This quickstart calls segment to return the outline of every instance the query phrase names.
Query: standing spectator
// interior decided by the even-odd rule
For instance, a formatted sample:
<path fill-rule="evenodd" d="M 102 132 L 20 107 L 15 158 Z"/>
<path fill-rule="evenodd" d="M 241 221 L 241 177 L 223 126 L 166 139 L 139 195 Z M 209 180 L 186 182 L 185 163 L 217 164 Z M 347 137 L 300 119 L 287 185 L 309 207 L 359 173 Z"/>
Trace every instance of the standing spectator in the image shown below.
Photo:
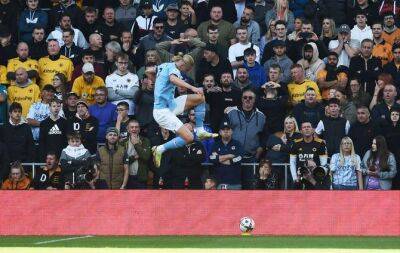
<path fill-rule="evenodd" d="M 300 125 L 304 122 L 310 122 L 313 128 L 316 128 L 321 119 L 325 116 L 325 110 L 323 104 L 317 101 L 317 95 L 316 91 L 312 88 L 308 88 L 304 96 L 304 101 L 302 101 L 295 106 L 294 105 L 293 111 L 293 115 L 296 119 L 297 123 Z"/>
<path fill-rule="evenodd" d="M 259 159 L 263 150 L 260 144 L 260 138 L 265 122 L 265 115 L 255 107 L 256 95 L 254 91 L 250 90 L 245 90 L 242 94 L 242 105 L 230 109 L 227 113 L 227 117 L 233 129 L 233 139 L 239 141 L 244 149 L 243 162 L 250 163 L 254 162 Z M 253 168 L 248 166 L 243 168 L 242 179 L 242 185 L 244 189 L 250 189 L 255 185 L 253 185 L 255 177 L 254 178 Z"/>
<path fill-rule="evenodd" d="M 18 161 L 25 162 L 34 162 L 34 141 L 32 135 L 31 129 L 22 118 L 22 105 L 14 101 L 9 107 L 9 120 L 2 128 L 1 134 L 2 142 L 7 144 L 7 148 L 10 162 Z"/>
<path fill-rule="evenodd" d="M 400 87 L 400 71 L 397 66 L 400 64 L 400 44 L 394 44 L 392 48 L 393 60 L 388 63 L 385 66 L 384 64 L 383 71 L 385 73 L 389 73 L 392 77 L 396 86 L 396 87 Z"/>
<path fill-rule="evenodd" d="M 239 66 L 237 69 L 236 73 L 236 77 L 233 84 L 234 84 L 235 87 L 240 89 L 241 90 L 248 88 L 249 88 L 253 85 L 252 84 L 249 78 L 249 73 L 246 67 L 244 66 Z"/>
<path fill-rule="evenodd" d="M 67 119 L 67 133 L 70 134 L 76 132 L 80 133 L 80 139 L 85 148 L 87 148 L 91 154 L 95 154 L 97 147 L 97 141 L 96 141 L 99 125 L 98 121 L 95 117 L 91 116 L 88 110 L 88 104 L 84 101 L 81 100 L 76 103 L 77 107 L 76 115 L 72 117 Z"/>
<path fill-rule="evenodd" d="M 340 116 L 340 111 L 341 109 L 340 102 L 337 98 L 333 98 L 328 101 L 328 116 L 320 120 L 315 131 L 318 135 L 322 137 L 326 142 L 327 149 L 328 155 L 332 155 L 339 151 L 341 139 L 347 135 L 349 131 L 350 127 L 349 121 L 344 118 Z"/>
<path fill-rule="evenodd" d="M 303 50 L 303 58 L 296 62 L 302 66 L 305 72 L 305 77 L 310 80 L 316 83 L 319 72 L 325 69 L 325 63 L 319 58 L 319 54 L 318 49 L 316 44 L 312 42 L 311 42 L 304 45 Z"/>
<path fill-rule="evenodd" d="M 330 161 L 330 170 L 332 174 L 333 179 L 332 186 L 334 190 L 354 190 L 358 189 L 361 190 L 363 189 L 363 185 L 361 167 L 361 161 L 360 156 L 356 154 L 354 148 L 352 140 L 348 137 L 344 137 L 341 141 L 340 146 L 340 152 L 333 155 Z"/>
<path fill-rule="evenodd" d="M 60 19 L 61 19 L 63 14 L 65 14 L 69 15 L 74 22 L 74 25 L 79 28 L 81 28 L 83 23 L 83 13 L 79 6 L 77 5 L 75 0 L 63 0 L 58 4 L 53 6 L 53 7 L 50 11 L 49 17 L 50 19 L 49 27 L 53 28 Z"/>
<path fill-rule="evenodd" d="M 0 59 L 0 65 L 7 66 L 7 62 L 11 59 L 17 57 L 16 50 L 16 45 L 12 40 L 12 36 L 8 28 L 1 24 L 0 25 L 0 55 L 2 56 Z"/>
<path fill-rule="evenodd" d="M 270 20 L 281 20 L 286 22 L 287 23 L 287 27 L 288 33 L 292 32 L 294 29 L 294 17 L 293 13 L 289 9 L 289 4 L 287 0 L 276 0 L 275 3 L 274 7 L 266 13 L 265 18 L 265 23 L 268 27 Z"/>
<path fill-rule="evenodd" d="M 104 44 L 106 44 L 111 41 L 117 41 L 121 36 L 123 29 L 123 25 L 116 21 L 115 18 L 115 12 L 113 8 L 109 6 L 104 8 L 103 15 L 104 22 L 100 23 L 96 31 L 100 34 L 102 35 Z"/>
<path fill-rule="evenodd" d="M 66 119 L 69 119 L 75 116 L 77 111 L 77 102 L 79 98 L 77 94 L 73 92 L 68 92 L 70 93 L 66 94 L 65 103 L 63 109 L 64 114 Z"/>
<path fill-rule="evenodd" d="M 320 91 L 316 83 L 310 80 L 305 79 L 305 76 L 303 67 L 299 64 L 293 64 L 291 68 L 291 70 L 292 82 L 288 84 L 289 102 L 294 106 L 296 105 L 304 99 L 304 96 L 308 88 L 313 88 L 315 91 L 317 96 L 317 100 L 320 101 L 321 99 Z"/>
<path fill-rule="evenodd" d="M 48 56 L 40 58 L 39 63 L 38 61 L 39 66 L 39 70 L 40 82 L 39 86 L 42 87 L 51 83 L 55 73 L 63 73 L 67 78 L 68 82 L 72 81 L 71 80 L 72 74 L 74 67 L 72 61 L 66 57 L 60 54 L 60 46 L 57 40 L 50 40 L 47 44 Z"/>
<path fill-rule="evenodd" d="M 262 159 L 259 163 L 259 168 L 258 174 L 259 178 L 257 179 L 256 188 L 256 189 L 261 190 L 275 190 L 279 189 L 279 180 L 277 174 L 273 171 L 271 162 L 268 160 Z"/>
<path fill-rule="evenodd" d="M 329 48 L 329 45 L 330 41 L 335 40 L 337 40 L 337 32 L 336 25 L 334 20 L 330 18 L 324 18 L 322 22 L 322 30 L 319 39 L 322 40 L 326 47 L 327 48 Z"/>
<path fill-rule="evenodd" d="M 120 136 L 119 137 L 121 142 L 126 141 L 128 137 L 128 124 L 130 120 L 128 113 L 129 111 L 129 105 L 127 102 L 123 101 L 117 104 L 117 119 L 115 125 L 120 134 Z"/>
<path fill-rule="evenodd" d="M 244 51 L 248 48 L 253 48 L 256 52 L 256 57 L 255 61 L 260 62 L 260 50 L 257 46 L 250 42 L 249 43 L 248 34 L 246 27 L 239 27 L 237 28 L 236 29 L 236 37 L 238 42 L 230 46 L 228 52 L 228 57 L 234 71 L 234 75 L 236 74 L 236 70 L 238 66 L 240 66 L 244 64 Z"/>
<path fill-rule="evenodd" d="M 200 60 L 199 66 L 201 66 L 202 67 L 197 69 L 196 78 L 197 83 L 198 82 L 202 82 L 201 81 L 205 74 L 213 74 L 216 79 L 218 80 L 221 78 L 222 74 L 227 72 L 231 73 L 231 76 L 233 76 L 232 69 L 232 67 L 230 63 L 227 59 L 222 58 L 218 55 L 216 46 L 212 44 L 207 44 L 203 52 L 203 59 Z"/>
<path fill-rule="evenodd" d="M 292 60 L 286 55 L 286 46 L 285 41 L 276 39 L 271 42 L 272 47 L 274 55 L 268 60 L 264 63 L 264 68 L 266 72 L 269 71 L 270 67 L 275 64 L 279 65 L 281 74 L 280 77 L 280 82 L 282 82 L 286 84 L 290 82 L 291 78 L 291 73 L 290 69 L 293 64 Z M 277 29 L 280 29 L 280 25 L 277 25 Z"/>
<path fill-rule="evenodd" d="M 54 98 L 49 102 L 50 113 L 48 117 L 44 120 L 40 122 L 39 142 L 40 156 L 43 160 L 48 152 L 53 151 L 58 156 L 60 156 L 62 149 L 67 145 L 66 138 L 67 126 L 67 122 L 64 118 L 60 117 L 61 105 L 61 101 L 55 98 Z"/>
<path fill-rule="evenodd" d="M 259 24 L 255 21 L 253 20 L 254 18 L 254 14 L 255 10 L 252 6 L 248 5 L 244 9 L 240 19 L 234 23 L 233 22 L 233 26 L 235 29 L 239 27 L 246 27 L 248 32 L 249 37 L 249 41 L 253 44 L 258 46 L 259 45 L 260 37 L 260 28 Z"/>
<path fill-rule="evenodd" d="M 368 39 L 372 40 L 373 38 L 372 31 L 370 27 L 370 26 L 367 25 L 367 17 L 365 13 L 366 12 L 360 11 L 356 14 L 355 18 L 356 20 L 356 24 L 351 31 L 351 37 L 354 38 L 358 39 L 361 43 L 364 39 Z"/>
<path fill-rule="evenodd" d="M 145 0 L 140 2 L 141 15 L 137 16 L 130 30 L 132 34 L 134 34 L 135 35 L 134 42 L 136 44 L 144 37 L 149 34 L 152 30 L 156 30 L 155 26 L 154 28 L 155 22 L 154 22 L 157 18 L 157 16 L 153 14 L 153 11 L 151 1 L 147 1 Z M 158 20 L 162 23 L 161 19 Z M 164 25 L 163 28 L 161 29 L 164 29 Z"/>
<path fill-rule="evenodd" d="M 97 136 L 97 143 L 104 143 L 107 128 L 111 127 L 116 120 L 117 116 L 116 109 L 116 105 L 113 104 L 107 101 L 108 91 L 106 87 L 97 87 L 95 93 L 95 104 L 89 106 L 89 114 L 97 118 L 99 122 L 99 130 Z"/>
<path fill-rule="evenodd" d="M 393 45 L 399 42 L 400 40 L 400 30 L 395 24 L 395 14 L 392 12 L 388 12 L 382 15 L 383 17 L 384 24 L 383 29 L 384 30 L 382 36 L 385 41 L 392 45 Z"/>
<path fill-rule="evenodd" d="M 81 58 L 82 63 L 78 65 L 74 65 L 74 70 L 72 74 L 71 83 L 73 84 L 75 80 L 76 79 L 81 76 L 82 72 L 83 65 L 86 63 L 90 63 L 93 65 L 95 74 L 103 79 L 105 79 L 106 76 L 104 70 L 104 65 L 95 61 L 95 57 L 92 51 L 88 49 L 82 51 Z"/>
<path fill-rule="evenodd" d="M 60 46 L 62 46 L 65 44 L 63 40 L 63 32 L 67 30 L 73 30 L 73 43 L 77 46 L 83 49 L 84 49 L 88 48 L 88 44 L 82 32 L 78 29 L 73 27 L 71 21 L 72 23 L 72 17 L 68 14 L 65 13 L 61 15 L 59 22 L 59 26 L 55 28 L 55 30 L 51 32 L 50 33 L 47 39 L 47 41 L 53 40 L 57 40 Z"/>
<path fill-rule="evenodd" d="M 222 121 L 219 132 L 221 138 L 215 141 L 212 148 L 212 152 L 210 156 L 210 160 L 214 165 L 215 175 L 219 184 L 217 188 L 220 189 L 238 190 L 242 189 L 241 162 L 243 158 L 244 151 L 240 142 L 232 138 L 233 134 L 232 127 L 228 121 Z"/>
<path fill-rule="evenodd" d="M 218 39 L 219 37 L 219 30 L 218 26 L 211 24 L 207 27 L 207 40 L 205 40 L 207 44 L 210 44 L 215 45 L 217 52 L 220 58 L 225 59 L 229 58 L 228 57 L 228 50 L 229 46 L 221 44 Z"/>
<path fill-rule="evenodd" d="M 338 36 L 337 40 L 331 40 L 329 43 L 329 51 L 333 51 L 339 55 L 339 60 L 337 65 L 339 66 L 343 65 L 344 66 L 349 67 L 350 63 L 350 59 L 355 56 L 358 55 L 360 47 L 360 42 L 356 38 L 352 39 L 351 36 L 351 31 L 349 26 L 345 24 L 342 24 L 338 29 Z"/>
<path fill-rule="evenodd" d="M 72 87 L 72 92 L 73 92 L 78 95 L 81 99 L 85 100 L 89 105 L 91 105 L 95 103 L 95 97 L 94 99 L 95 90 L 99 87 L 104 87 L 105 85 L 103 79 L 95 74 L 95 70 L 92 63 L 87 62 L 83 65 L 82 70 L 82 75 L 75 79 L 75 80 Z"/>
<path fill-rule="evenodd" d="M 37 60 L 47 55 L 47 44 L 45 38 L 45 29 L 42 27 L 38 26 L 38 27 L 33 28 L 32 37 L 32 41 L 29 45 L 30 51 L 30 55 L 32 59 Z"/>
<path fill-rule="evenodd" d="M 23 68 L 27 71 L 28 75 L 28 79 L 29 77 L 31 79 L 33 83 L 36 83 L 36 79 L 38 76 L 38 62 L 29 58 L 29 49 L 28 44 L 24 42 L 20 42 L 17 47 L 16 51 L 18 56 L 17 58 L 9 59 L 7 66 L 7 79 L 11 81 L 11 84 L 15 84 L 15 78 L 16 80 L 15 71 L 19 68 Z"/>
<path fill-rule="evenodd" d="M 372 29 L 374 46 L 372 51 L 372 55 L 376 57 L 382 61 L 382 66 L 385 66 L 387 63 L 392 61 L 393 59 L 392 49 L 392 45 L 385 41 L 382 36 L 383 32 L 383 27 L 382 23 L 378 22 L 374 22 L 372 25 Z"/>
<path fill-rule="evenodd" d="M 220 84 L 221 82 L 221 88 L 212 89 L 208 89 L 205 94 L 206 101 L 210 106 L 210 121 L 213 132 L 218 130 L 220 124 L 223 119 L 224 115 L 224 110 L 229 107 L 236 106 L 240 105 L 240 100 L 241 92 L 238 88 L 232 85 L 232 73 L 226 72 L 221 75 Z"/>
<path fill-rule="evenodd" d="M 55 97 L 62 101 L 64 101 L 66 97 L 67 81 L 66 76 L 61 73 L 56 73 L 54 76 L 52 83 L 52 84 L 56 91 L 54 95 L 55 95 Z"/>
<path fill-rule="evenodd" d="M 48 13 L 39 7 L 39 0 L 27 0 L 26 2 L 27 8 L 20 14 L 19 19 L 18 27 L 19 35 L 19 39 L 27 43 L 32 43 L 32 33 L 35 27 L 41 26 L 39 27 L 47 28 L 48 20 Z"/>
<path fill-rule="evenodd" d="M 124 145 L 127 153 L 129 176 L 127 185 L 127 189 L 146 189 L 149 170 L 149 161 L 151 157 L 151 147 L 150 140 L 144 137 L 140 136 L 140 129 L 139 122 L 133 119 L 128 122 L 127 126 L 128 136 Z"/>
<path fill-rule="evenodd" d="M 45 166 L 37 170 L 30 189 L 43 190 L 60 190 L 64 189 L 63 172 L 59 164 L 59 160 L 57 156 L 54 152 L 48 152 L 46 156 L 45 162 Z"/>
<path fill-rule="evenodd" d="M 351 76 L 352 75 L 356 74 L 360 75 L 362 84 L 363 86 L 363 90 L 369 93 L 369 94 L 373 94 L 376 80 L 378 79 L 378 75 L 382 72 L 382 64 L 381 60 L 373 56 L 372 57 L 373 41 L 369 39 L 366 39 L 361 42 L 361 48 L 359 56 L 354 56 L 350 61 L 349 71 Z"/>
<path fill-rule="evenodd" d="M 303 122 L 301 125 L 301 130 L 302 138 L 295 140 L 292 148 L 290 152 L 290 169 L 293 182 L 298 181 L 298 173 L 297 175 L 298 168 L 308 166 L 310 160 L 317 166 L 325 166 L 327 163 L 327 159 L 328 157 L 324 140 L 315 137 L 315 133 L 313 128 L 310 122 Z"/>
<path fill-rule="evenodd" d="M 119 133 L 117 129 L 113 127 L 109 127 L 106 132 L 105 138 L 106 138 L 105 146 L 100 147 L 97 152 L 97 160 L 99 164 L 98 174 L 98 178 L 106 181 L 107 185 L 109 189 L 125 189 L 127 185 L 129 173 L 128 164 L 129 160 L 127 156 L 126 150 L 118 141 L 119 137 Z"/>
<path fill-rule="evenodd" d="M 197 31 L 198 31 L 199 36 L 202 40 L 203 41 L 207 41 L 207 29 L 210 24 L 214 25 L 218 27 L 219 34 L 218 38 L 218 42 L 222 45 L 227 47 L 232 44 L 235 43 L 235 32 L 232 24 L 222 19 L 223 13 L 223 9 L 219 6 L 215 6 L 211 8 L 210 15 L 210 20 L 202 22 L 198 27 Z"/>
<path fill-rule="evenodd" d="M 178 17 L 180 13 L 179 9 L 178 4 L 174 3 L 167 6 L 166 11 L 167 18 L 165 24 L 164 22 L 165 30 L 166 34 L 173 39 L 177 39 L 180 38 L 180 34 L 184 32 L 187 27 L 181 21 Z"/>
<path fill-rule="evenodd" d="M 193 8 L 193 4 L 189 1 L 185 1 L 185 0 L 181 2 L 180 9 L 180 19 L 185 26 L 190 27 L 196 27 L 197 19 L 196 14 Z"/>
<path fill-rule="evenodd" d="M 119 0 L 120 5 L 115 9 L 115 17 L 116 21 L 123 25 L 124 29 L 130 29 L 132 26 L 135 20 L 137 13 L 136 9 L 134 5 L 131 0 Z"/>
<path fill-rule="evenodd" d="M 386 84 L 383 89 L 383 101 L 375 105 L 372 110 L 371 114 L 372 120 L 376 121 L 380 119 L 389 119 L 390 117 L 390 109 L 395 108 L 400 108 L 400 104 L 396 102 L 397 92 L 396 87 L 392 84 Z"/>
<path fill-rule="evenodd" d="M 89 49 L 88 49 L 92 54 L 94 57 L 94 59 L 95 63 L 104 64 L 104 57 L 103 44 L 103 40 L 100 34 L 96 33 L 92 33 L 89 37 Z"/>
<path fill-rule="evenodd" d="M 353 103 L 356 107 L 361 106 L 366 106 L 368 107 L 371 101 L 371 95 L 367 93 L 361 89 L 361 83 L 358 76 L 354 76 L 349 79 L 350 92 L 349 99 L 349 100 L 353 102 Z"/>
<path fill-rule="evenodd" d="M 396 168 L 396 161 L 394 155 L 388 150 L 386 142 L 384 136 L 379 135 L 374 138 L 372 142 L 371 149 L 367 151 L 363 158 L 362 165 L 362 172 L 364 176 L 364 188 L 367 190 L 390 190 L 392 187 L 392 180 L 395 176 L 397 171 Z"/>
<path fill-rule="evenodd" d="M 345 90 L 348 82 L 348 68 L 344 66 L 338 66 L 338 54 L 332 51 L 328 53 L 327 62 L 324 69 L 319 72 L 316 77 L 317 84 L 321 91 L 322 98 L 326 100 L 329 99 L 329 92 L 331 89 L 340 90 Z"/>
<path fill-rule="evenodd" d="M 18 161 L 11 163 L 10 175 L 9 173 L 9 178 L 3 182 L 1 189 L 4 190 L 29 190 L 31 184 L 31 180 L 30 179 L 25 173 L 24 169 L 22 165 L 19 161 Z"/>
<path fill-rule="evenodd" d="M 19 14 L 20 8 L 18 5 L 17 1 L 7 0 L 2 0 L 0 3 L 0 14 L 1 12 L 0 19 L 0 24 L 4 25 L 6 27 L 13 28 L 17 28 L 18 23 L 17 22 Z M 13 38 L 17 38 L 17 29 L 13 29 L 12 36 L 13 34 Z"/>
<path fill-rule="evenodd" d="M 357 108 L 357 121 L 351 125 L 348 135 L 353 141 L 354 148 L 356 153 L 362 158 L 366 152 L 369 148 L 373 138 L 376 134 L 376 128 L 374 122 L 371 121 L 370 116 L 370 112 L 366 106 L 362 106 Z"/>
<path fill-rule="evenodd" d="M 260 89 L 262 85 L 264 85 L 267 80 L 267 79 L 264 68 L 256 61 L 256 57 L 257 53 L 255 49 L 251 47 L 244 50 L 244 60 L 243 64 L 246 69 L 248 70 L 249 78 L 250 79 L 252 88 L 256 90 Z"/>
<path fill-rule="evenodd" d="M 7 91 L 8 95 L 8 103 L 10 104 L 14 102 L 20 103 L 22 107 L 22 117 L 26 117 L 31 106 L 33 104 L 39 100 L 40 90 L 38 86 L 30 80 L 28 78 L 28 74 L 25 69 L 20 67 L 20 68 L 16 69 L 15 74 L 16 79 L 15 80 L 15 85 L 9 86 Z"/>
<path fill-rule="evenodd" d="M 82 32 L 88 42 L 90 35 L 94 33 L 95 32 L 98 25 L 98 14 L 97 10 L 93 7 L 92 6 L 88 6 L 84 11 L 84 16 L 83 23 L 81 29 Z"/>
<path fill-rule="evenodd" d="M 132 73 L 128 69 L 128 64 L 129 58 L 127 54 L 121 54 L 116 57 L 117 63 L 117 70 L 106 78 L 105 84 L 108 90 L 108 100 L 115 104 L 115 105 L 122 101 L 128 102 L 129 106 L 129 115 L 134 115 L 134 108 L 135 106 L 133 100 L 134 97 L 139 88 L 139 81 L 137 75 Z"/>
<path fill-rule="evenodd" d="M 60 50 L 61 51 L 61 55 L 63 55 L 68 58 L 72 61 L 74 65 L 78 65 L 81 61 L 81 56 L 83 49 L 75 45 L 74 41 L 75 33 L 73 29 L 67 29 L 62 31 L 62 35 L 63 45 Z"/>

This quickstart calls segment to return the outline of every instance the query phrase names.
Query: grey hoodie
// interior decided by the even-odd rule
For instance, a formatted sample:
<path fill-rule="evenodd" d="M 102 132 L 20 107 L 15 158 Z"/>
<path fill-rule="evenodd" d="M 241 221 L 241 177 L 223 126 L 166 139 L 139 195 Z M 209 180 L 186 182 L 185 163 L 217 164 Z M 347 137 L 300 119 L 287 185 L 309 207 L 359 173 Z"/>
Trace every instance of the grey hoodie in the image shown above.
<path fill-rule="evenodd" d="M 320 59 L 319 58 L 319 53 L 317 45 L 313 42 L 310 42 L 305 45 L 310 45 L 313 49 L 313 56 L 310 63 L 304 59 L 304 48 L 303 46 L 302 52 L 303 58 L 296 62 L 304 67 L 306 79 L 308 79 L 315 82 L 317 81 L 317 75 L 319 71 L 325 69 L 325 63 Z"/>

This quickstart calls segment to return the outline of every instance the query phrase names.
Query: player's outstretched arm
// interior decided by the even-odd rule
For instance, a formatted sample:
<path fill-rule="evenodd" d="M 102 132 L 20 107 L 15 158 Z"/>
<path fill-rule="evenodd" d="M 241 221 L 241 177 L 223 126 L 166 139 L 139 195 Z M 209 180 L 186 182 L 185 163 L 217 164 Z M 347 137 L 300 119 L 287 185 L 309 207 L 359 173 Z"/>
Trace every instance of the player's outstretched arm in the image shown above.
<path fill-rule="evenodd" d="M 170 78 L 170 82 L 179 87 L 183 87 L 188 89 L 192 91 L 197 94 L 203 94 L 203 90 L 199 88 L 193 86 L 174 75 L 170 75 L 169 80 Z"/>

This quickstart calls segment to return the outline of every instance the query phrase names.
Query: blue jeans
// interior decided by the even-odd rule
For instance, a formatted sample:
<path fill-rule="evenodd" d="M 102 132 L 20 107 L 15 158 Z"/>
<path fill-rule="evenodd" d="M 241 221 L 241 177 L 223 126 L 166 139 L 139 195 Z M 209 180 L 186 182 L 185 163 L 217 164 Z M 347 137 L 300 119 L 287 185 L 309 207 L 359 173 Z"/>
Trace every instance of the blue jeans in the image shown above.
<path fill-rule="evenodd" d="M 336 184 L 332 184 L 333 190 L 358 190 L 358 186 L 348 186 Z"/>

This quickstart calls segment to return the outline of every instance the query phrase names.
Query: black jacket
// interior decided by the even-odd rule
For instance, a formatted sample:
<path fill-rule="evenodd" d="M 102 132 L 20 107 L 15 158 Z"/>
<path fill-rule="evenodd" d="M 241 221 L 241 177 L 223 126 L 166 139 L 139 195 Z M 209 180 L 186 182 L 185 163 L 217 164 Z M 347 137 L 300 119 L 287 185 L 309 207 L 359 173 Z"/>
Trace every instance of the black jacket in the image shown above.
<path fill-rule="evenodd" d="M 323 18 L 327 16 L 327 11 L 326 7 L 323 2 L 324 1 L 318 1 L 310 0 L 307 4 L 304 9 L 304 14 L 305 18 L 311 21 L 314 29 L 313 29 L 316 34 L 320 36 L 321 30 L 321 26 Z"/>
<path fill-rule="evenodd" d="M 306 106 L 304 101 L 302 101 L 302 102 L 296 105 L 293 109 L 293 116 L 294 116 L 296 120 L 298 125 L 301 126 L 302 123 L 308 121 L 309 121 L 315 129 L 318 124 L 318 123 L 325 115 L 325 111 L 324 107 L 321 103 L 317 103 L 315 107 L 310 107 Z"/>
<path fill-rule="evenodd" d="M 383 68 L 383 72 L 388 73 L 391 75 L 394 80 L 394 84 L 399 92 L 400 82 L 400 70 L 398 69 L 397 68 L 394 62 L 394 61 L 387 63 Z"/>
<path fill-rule="evenodd" d="M 7 178 L 8 174 L 9 174 L 9 159 L 7 146 L 4 143 L 0 142 L 0 183 Z"/>
<path fill-rule="evenodd" d="M 66 135 L 67 123 L 66 119 L 60 117 L 58 120 L 54 121 L 49 117 L 48 117 L 40 123 L 39 143 L 40 153 L 40 159 L 45 159 L 47 152 L 51 151 L 56 153 L 57 157 L 60 157 L 62 151 L 67 145 Z"/>
<path fill-rule="evenodd" d="M 359 75 L 361 80 L 362 89 L 370 94 L 374 94 L 375 82 L 378 77 L 382 72 L 382 64 L 381 60 L 373 56 L 367 60 L 367 67 L 364 59 L 359 55 L 351 58 L 349 68 L 350 76 Z"/>
<path fill-rule="evenodd" d="M 60 4 L 58 4 L 51 9 L 49 15 L 49 24 L 50 30 L 54 29 L 54 27 L 58 25 L 60 17 L 63 13 L 66 13 L 70 15 L 72 23 L 72 27 L 79 28 L 83 27 L 84 14 L 82 10 L 76 4 L 72 4 L 68 7 L 64 7 L 64 5 Z"/>
<path fill-rule="evenodd" d="M 67 132 L 68 134 L 76 131 L 80 133 L 81 137 L 82 143 L 86 149 L 88 149 L 91 154 L 95 154 L 97 150 L 97 142 L 96 137 L 97 139 L 98 126 L 99 124 L 97 118 L 90 116 L 86 119 L 81 119 L 75 116 L 73 116 L 67 120 Z"/>
<path fill-rule="evenodd" d="M 35 43 L 34 42 L 29 45 L 29 51 L 32 59 L 37 60 L 38 60 L 43 57 L 48 55 L 47 49 L 47 45 L 45 39 L 43 41 Z"/>
<path fill-rule="evenodd" d="M 370 122 L 366 124 L 362 124 L 358 121 L 351 125 L 348 135 L 351 139 L 352 139 L 355 151 L 360 157 L 363 157 L 367 151 L 371 148 L 372 141 L 375 136 L 377 135 L 376 130 L 375 124 L 371 121 L 368 121 Z"/>
<path fill-rule="evenodd" d="M 67 48 L 66 45 L 63 45 L 60 50 L 61 55 L 63 55 L 70 59 L 72 61 L 74 65 L 77 65 L 81 63 L 81 55 L 83 51 L 83 49 L 73 44 L 71 48 Z"/>
<path fill-rule="evenodd" d="M 334 154 L 339 152 L 340 145 L 341 141 L 342 138 L 346 136 L 346 124 L 347 120 L 341 117 L 337 118 L 327 117 L 325 117 L 322 121 L 324 125 L 324 130 L 321 134 L 322 138 L 326 141 L 327 151 L 328 151 L 328 155 L 331 156 Z"/>
<path fill-rule="evenodd" d="M 35 157 L 34 150 L 35 146 L 30 126 L 25 123 L 17 125 L 12 125 L 8 122 L 2 127 L 1 136 L 2 143 L 6 143 L 8 151 L 9 157 L 10 162 L 18 161 L 25 162 L 33 162 Z"/>

